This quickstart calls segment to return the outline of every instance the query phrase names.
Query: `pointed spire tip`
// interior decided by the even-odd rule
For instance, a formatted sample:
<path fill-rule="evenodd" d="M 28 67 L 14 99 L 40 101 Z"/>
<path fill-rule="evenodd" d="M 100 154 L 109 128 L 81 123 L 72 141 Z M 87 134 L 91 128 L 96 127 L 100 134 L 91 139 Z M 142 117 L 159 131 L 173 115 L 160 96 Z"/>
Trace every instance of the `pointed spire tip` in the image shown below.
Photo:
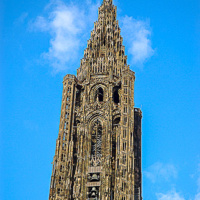
<path fill-rule="evenodd" d="M 111 3 L 112 5 L 112 0 L 103 0 L 103 3 Z"/>

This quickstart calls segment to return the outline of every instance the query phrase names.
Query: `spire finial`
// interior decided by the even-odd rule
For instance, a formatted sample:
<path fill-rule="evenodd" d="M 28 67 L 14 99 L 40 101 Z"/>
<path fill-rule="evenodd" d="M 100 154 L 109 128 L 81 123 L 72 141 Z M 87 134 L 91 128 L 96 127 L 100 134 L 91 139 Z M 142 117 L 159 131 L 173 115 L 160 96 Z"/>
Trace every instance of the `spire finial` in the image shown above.
<path fill-rule="evenodd" d="M 103 0 L 103 3 L 111 3 L 112 5 L 112 0 Z"/>

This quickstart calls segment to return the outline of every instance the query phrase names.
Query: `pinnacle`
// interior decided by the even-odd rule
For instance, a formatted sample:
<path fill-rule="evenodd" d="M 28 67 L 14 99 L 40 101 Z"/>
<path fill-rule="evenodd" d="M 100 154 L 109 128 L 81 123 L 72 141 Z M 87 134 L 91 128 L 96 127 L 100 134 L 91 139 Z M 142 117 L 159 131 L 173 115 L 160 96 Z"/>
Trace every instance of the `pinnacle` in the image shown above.
<path fill-rule="evenodd" d="M 78 78 L 80 80 L 84 80 L 88 74 L 105 74 L 112 73 L 118 77 L 122 75 L 122 71 L 128 68 L 127 61 L 127 57 L 125 54 L 125 48 L 123 44 L 123 38 L 121 37 L 120 30 L 117 19 L 117 7 L 112 4 L 114 2 L 111 0 L 103 0 L 103 2 L 99 9 L 98 21 L 95 22 L 93 31 L 91 33 L 91 37 L 88 41 L 87 47 L 84 52 L 84 56 L 81 60 L 81 65 L 77 72 Z"/>

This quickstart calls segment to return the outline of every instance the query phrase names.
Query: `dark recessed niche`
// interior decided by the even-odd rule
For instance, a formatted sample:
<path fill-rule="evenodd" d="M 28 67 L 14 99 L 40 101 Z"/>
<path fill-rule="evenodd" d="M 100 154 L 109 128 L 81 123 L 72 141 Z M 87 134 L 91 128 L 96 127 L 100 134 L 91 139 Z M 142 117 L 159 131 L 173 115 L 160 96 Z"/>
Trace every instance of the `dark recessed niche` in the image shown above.
<path fill-rule="evenodd" d="M 120 102 L 119 93 L 119 88 L 120 90 L 121 86 L 115 86 L 113 89 L 113 99 L 114 103 L 118 104 Z"/>
<path fill-rule="evenodd" d="M 95 100 L 97 100 L 98 98 L 99 102 L 102 102 L 103 101 L 104 93 L 102 88 L 101 87 L 97 89 L 95 96 Z"/>

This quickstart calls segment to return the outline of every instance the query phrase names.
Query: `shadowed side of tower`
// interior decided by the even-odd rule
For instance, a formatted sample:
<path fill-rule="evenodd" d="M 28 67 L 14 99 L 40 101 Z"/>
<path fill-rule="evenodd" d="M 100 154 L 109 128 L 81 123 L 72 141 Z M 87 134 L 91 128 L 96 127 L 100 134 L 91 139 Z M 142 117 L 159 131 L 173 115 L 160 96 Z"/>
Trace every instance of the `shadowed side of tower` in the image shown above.
<path fill-rule="evenodd" d="M 50 189 L 49 200 L 67 200 L 71 199 L 84 200 L 93 200 L 97 199 L 108 200 L 142 200 L 141 193 L 141 119 L 142 115 L 140 110 L 134 108 L 134 89 L 135 73 L 131 71 L 127 63 L 127 58 L 123 44 L 123 40 L 116 16 L 117 8 L 112 4 L 112 0 L 104 0 L 98 11 L 98 21 L 94 23 L 94 29 L 91 33 L 91 37 L 88 41 L 87 47 L 84 52 L 84 56 L 81 62 L 80 67 L 77 71 L 77 77 L 73 75 L 65 75 L 63 82 L 63 93 L 59 132 L 53 164 Z"/>

